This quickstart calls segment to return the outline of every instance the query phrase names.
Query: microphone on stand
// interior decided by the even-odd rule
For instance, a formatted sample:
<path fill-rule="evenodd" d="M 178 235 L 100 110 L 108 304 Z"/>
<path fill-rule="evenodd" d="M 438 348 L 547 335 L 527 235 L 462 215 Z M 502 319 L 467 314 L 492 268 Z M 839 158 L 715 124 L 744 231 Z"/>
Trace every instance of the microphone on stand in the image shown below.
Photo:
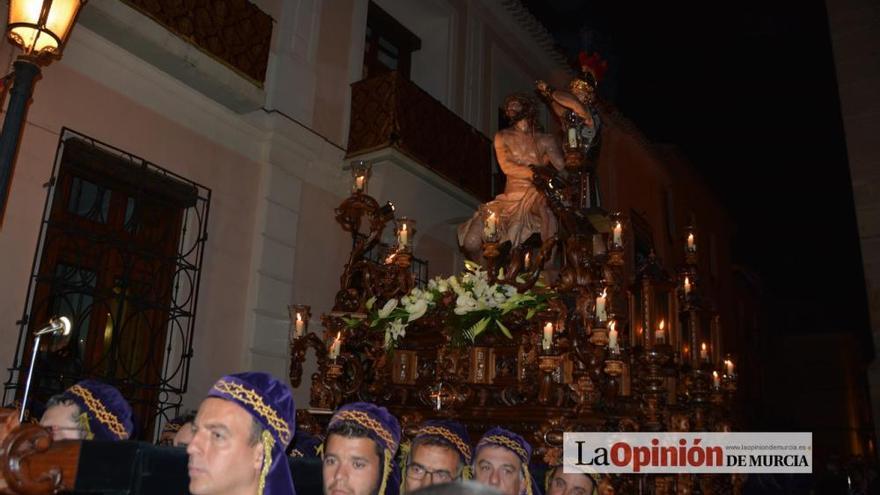
<path fill-rule="evenodd" d="M 59 332 L 63 336 L 69 335 L 71 328 L 71 321 L 65 316 L 58 317 L 51 318 L 48 325 L 34 332 L 34 336 L 39 336 Z"/>
<path fill-rule="evenodd" d="M 24 417 L 32 379 L 33 372 L 35 365 L 36 356 L 39 349 L 40 340 L 43 335 L 54 334 L 65 336 L 69 334 L 72 326 L 69 318 L 65 316 L 54 317 L 49 320 L 49 324 L 34 332 L 35 340 L 34 338 L 33 349 L 27 377 L 24 394 L 22 400 L 19 421 L 24 421 Z"/>

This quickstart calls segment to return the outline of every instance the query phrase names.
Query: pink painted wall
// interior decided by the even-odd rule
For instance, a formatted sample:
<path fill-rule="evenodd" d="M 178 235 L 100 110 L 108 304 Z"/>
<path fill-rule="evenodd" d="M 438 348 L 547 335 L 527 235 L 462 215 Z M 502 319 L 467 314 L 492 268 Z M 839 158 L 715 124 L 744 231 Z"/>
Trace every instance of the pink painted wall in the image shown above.
<path fill-rule="evenodd" d="M 4 224 L 0 233 L 0 343 L 0 363 L 5 368 L 12 363 L 18 329 L 15 323 L 21 316 L 45 198 L 42 184 L 50 178 L 61 128 L 65 126 L 132 153 L 210 188 L 212 192 L 208 229 L 209 235 L 204 259 L 194 342 L 195 353 L 190 374 L 190 391 L 186 405 L 195 406 L 213 381 L 221 374 L 239 370 L 243 359 L 245 317 L 250 270 L 251 248 L 257 204 L 260 165 L 205 138 L 62 64 L 55 63 L 44 70 L 44 78 L 37 83 L 15 170 Z M 4 47 L 0 60 L 10 51 Z"/>

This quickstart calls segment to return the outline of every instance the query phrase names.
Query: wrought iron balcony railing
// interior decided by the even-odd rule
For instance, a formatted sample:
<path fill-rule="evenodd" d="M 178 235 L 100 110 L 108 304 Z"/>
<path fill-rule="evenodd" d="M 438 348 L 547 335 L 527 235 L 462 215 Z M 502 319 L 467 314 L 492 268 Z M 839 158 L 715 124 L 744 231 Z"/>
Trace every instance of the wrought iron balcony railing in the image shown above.
<path fill-rule="evenodd" d="M 348 156 L 356 156 L 388 147 L 393 147 L 463 190 L 484 202 L 492 197 L 492 156 L 490 140 L 414 83 L 394 72 L 390 72 L 352 83 L 352 110 L 348 149 Z"/>
<path fill-rule="evenodd" d="M 257 85 L 263 88 L 268 62 L 273 25 L 271 17 L 250 1 L 222 2 L 211 0 L 196 0 L 185 2 L 174 0 L 124 0 L 126 4 L 146 15 L 178 36 L 186 40 Z"/>

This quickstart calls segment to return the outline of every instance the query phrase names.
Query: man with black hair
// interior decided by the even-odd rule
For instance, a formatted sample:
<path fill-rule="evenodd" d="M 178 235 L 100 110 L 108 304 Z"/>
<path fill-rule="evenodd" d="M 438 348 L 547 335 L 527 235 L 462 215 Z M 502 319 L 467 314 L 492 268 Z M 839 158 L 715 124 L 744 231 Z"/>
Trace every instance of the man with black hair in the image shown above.
<path fill-rule="evenodd" d="M 447 483 L 469 477 L 465 472 L 471 461 L 471 448 L 467 431 L 464 426 L 454 421 L 440 420 L 429 420 L 422 424 L 414 435 L 406 457 L 406 467 L 403 473 L 404 479 L 404 492 L 408 494 L 418 489 L 435 484 Z"/>
<path fill-rule="evenodd" d="M 344 405 L 333 415 L 328 426 L 326 438 L 323 449 L 323 478 L 325 495 L 392 495 L 398 493 L 399 479 L 394 460 L 400 441 L 400 428 L 397 419 L 383 407 L 368 403 L 359 402 Z"/>

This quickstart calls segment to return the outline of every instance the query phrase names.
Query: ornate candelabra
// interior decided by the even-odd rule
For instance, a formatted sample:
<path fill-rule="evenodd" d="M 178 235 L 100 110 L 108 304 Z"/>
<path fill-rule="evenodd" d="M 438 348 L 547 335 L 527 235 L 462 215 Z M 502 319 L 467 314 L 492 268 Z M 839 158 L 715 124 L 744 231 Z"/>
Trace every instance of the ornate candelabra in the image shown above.
<path fill-rule="evenodd" d="M 400 305 L 414 305 L 413 278 L 409 270 L 416 222 L 404 217 L 395 220 L 391 203 L 382 206 L 366 194 L 370 168 L 361 162 L 352 166 L 354 182 L 351 195 L 336 209 L 336 221 L 352 236 L 353 250 L 343 271 L 333 311 L 322 316 L 324 339 L 297 326 L 304 308 L 292 312 L 291 380 L 295 387 L 300 384 L 301 362 L 308 348 L 316 349 L 319 371 L 312 376 L 312 407 L 328 410 L 350 400 L 368 400 L 388 406 L 402 418 L 456 417 L 478 432 L 499 423 L 521 432 L 545 432 L 532 438 L 539 452 L 549 459 L 558 454 L 561 437 L 551 432 L 605 430 L 719 429 L 730 423 L 728 414 L 736 388 L 732 357 L 721 360 L 720 323 L 699 283 L 696 230 L 690 227 L 684 232 L 685 263 L 673 278 L 665 271 L 652 251 L 626 280 L 631 222 L 624 215 L 600 210 L 594 186 L 595 168 L 574 148 L 566 154 L 566 178 L 547 167 L 533 167 L 533 183 L 556 218 L 558 227 L 555 236 L 514 246 L 500 240 L 500 213 L 484 206 L 481 254 L 487 286 L 502 286 L 530 298 L 547 301 L 539 311 L 504 311 L 495 332 L 484 332 L 487 321 L 463 323 L 457 304 L 462 292 L 437 290 L 432 310 L 410 322 L 399 339 L 388 329 L 375 327 L 380 320 L 370 319 L 379 307 L 382 325 L 403 325 L 390 314 Z M 382 263 L 367 258 L 388 225 L 393 225 L 395 242 Z M 657 487 L 685 485 L 691 478 L 656 477 Z"/>

